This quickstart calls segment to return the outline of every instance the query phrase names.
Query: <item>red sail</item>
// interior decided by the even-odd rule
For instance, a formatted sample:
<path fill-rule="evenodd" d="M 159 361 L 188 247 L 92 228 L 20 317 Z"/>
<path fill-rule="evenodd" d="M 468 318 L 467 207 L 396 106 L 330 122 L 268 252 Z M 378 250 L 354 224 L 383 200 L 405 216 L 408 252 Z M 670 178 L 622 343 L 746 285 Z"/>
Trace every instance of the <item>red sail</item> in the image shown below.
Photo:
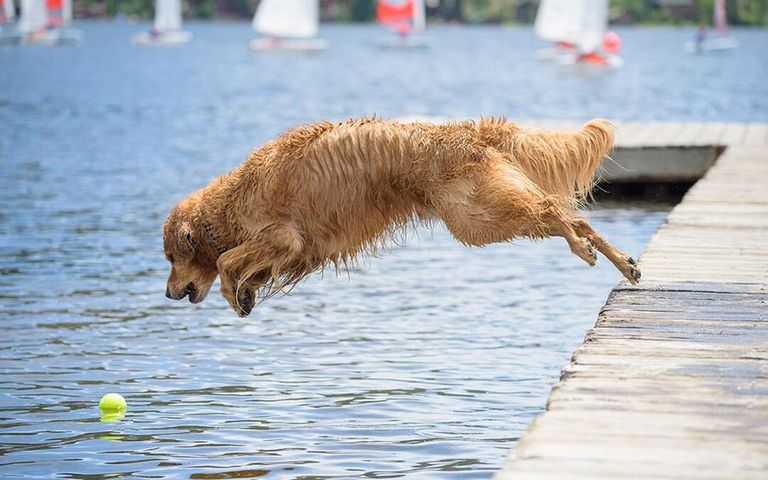
<path fill-rule="evenodd" d="M 414 6 L 413 0 L 403 0 L 399 1 L 393 0 L 379 0 L 377 7 L 377 20 L 381 23 L 390 27 L 399 32 L 403 33 L 410 32 L 414 28 L 413 24 Z"/>
<path fill-rule="evenodd" d="M 7 0 L 0 0 L 0 23 L 7 23 L 11 20 L 6 16 L 5 11 L 5 4 L 4 6 L 5 1 L 9 1 Z"/>
<path fill-rule="evenodd" d="M 63 25 L 63 0 L 46 0 L 46 6 L 48 13 L 48 24 L 51 26 L 59 26 Z"/>
<path fill-rule="evenodd" d="M 720 33 L 724 35 L 727 33 L 727 20 L 726 7 L 725 0 L 716 0 L 714 6 L 714 15 L 713 22 L 716 30 Z"/>

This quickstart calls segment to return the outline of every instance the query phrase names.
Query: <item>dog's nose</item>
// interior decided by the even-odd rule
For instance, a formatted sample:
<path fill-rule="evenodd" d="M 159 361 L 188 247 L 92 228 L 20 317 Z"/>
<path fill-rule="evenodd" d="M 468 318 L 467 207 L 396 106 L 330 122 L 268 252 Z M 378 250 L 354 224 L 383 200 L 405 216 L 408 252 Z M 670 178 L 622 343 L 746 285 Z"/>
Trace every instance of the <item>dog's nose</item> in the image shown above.
<path fill-rule="evenodd" d="M 180 300 L 187 296 L 187 295 L 194 296 L 197 294 L 197 289 L 194 283 L 190 281 L 186 286 L 184 290 L 176 294 L 172 294 L 168 285 L 166 288 L 166 297 L 173 300 Z"/>
<path fill-rule="evenodd" d="M 176 294 L 171 293 L 170 287 L 166 287 L 166 297 L 173 300 L 179 300 L 185 297 L 189 292 L 190 291 L 186 290 Z"/>

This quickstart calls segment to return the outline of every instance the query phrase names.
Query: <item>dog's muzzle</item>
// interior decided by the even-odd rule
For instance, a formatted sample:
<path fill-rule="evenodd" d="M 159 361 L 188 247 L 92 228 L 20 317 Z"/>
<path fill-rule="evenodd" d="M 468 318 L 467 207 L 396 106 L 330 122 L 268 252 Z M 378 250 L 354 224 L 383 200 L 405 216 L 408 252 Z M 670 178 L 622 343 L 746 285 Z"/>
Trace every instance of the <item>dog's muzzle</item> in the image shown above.
<path fill-rule="evenodd" d="M 185 297 L 189 296 L 190 303 L 198 303 L 203 299 L 199 291 L 194 284 L 191 282 L 186 285 L 185 289 L 176 295 L 172 294 L 170 288 L 167 286 L 165 294 L 167 298 L 175 300 L 180 300 Z"/>

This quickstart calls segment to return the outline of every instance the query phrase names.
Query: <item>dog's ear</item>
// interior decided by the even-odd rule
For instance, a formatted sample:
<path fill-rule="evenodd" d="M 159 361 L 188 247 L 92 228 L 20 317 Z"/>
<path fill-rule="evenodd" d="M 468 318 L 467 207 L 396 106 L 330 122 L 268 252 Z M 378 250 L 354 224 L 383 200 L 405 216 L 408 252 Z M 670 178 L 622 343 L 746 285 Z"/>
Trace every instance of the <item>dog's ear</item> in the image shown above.
<path fill-rule="evenodd" d="M 189 223 L 185 221 L 180 224 L 180 230 L 179 234 L 184 238 L 189 246 L 192 250 L 196 250 L 198 243 L 198 241 L 195 235 L 194 231 Z"/>

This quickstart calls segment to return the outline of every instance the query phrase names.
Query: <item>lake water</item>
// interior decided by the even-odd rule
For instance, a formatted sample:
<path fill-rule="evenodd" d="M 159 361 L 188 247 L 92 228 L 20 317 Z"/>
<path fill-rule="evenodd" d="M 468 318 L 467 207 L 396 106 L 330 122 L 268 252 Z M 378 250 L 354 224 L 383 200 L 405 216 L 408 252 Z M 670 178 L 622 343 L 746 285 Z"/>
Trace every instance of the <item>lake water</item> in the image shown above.
<path fill-rule="evenodd" d="M 536 63 L 533 52 L 539 45 L 528 28 L 431 28 L 434 47 L 424 52 L 379 51 L 373 43 L 385 33 L 372 26 L 328 26 L 321 31 L 331 48 L 317 55 L 253 55 L 245 49 L 251 33 L 246 23 L 192 23 L 195 40 L 181 49 L 142 49 L 127 42 L 143 25 L 82 22 L 87 41 L 81 48 L 0 50 L 0 313 L 0 478 L 225 478 L 434 477 L 489 478 L 533 416 L 543 409 L 549 390 L 620 276 L 604 259 L 592 270 L 570 253 L 563 241 L 526 242 L 470 250 L 455 243 L 443 229 L 420 230 L 406 244 L 339 277 L 329 273 L 311 278 L 287 297 L 270 300 L 245 319 L 236 318 L 215 290 L 202 305 L 172 302 L 164 297 L 167 265 L 162 256 L 161 223 L 176 200 L 238 164 L 253 147 L 299 121 L 365 115 L 506 115 L 512 118 L 586 118 L 597 115 L 621 119 L 768 120 L 767 41 L 765 30 L 734 30 L 743 46 L 725 55 L 692 56 L 681 50 L 694 31 L 650 28 L 622 30 L 627 66 L 618 70 L 571 69 Z M 602 204 L 589 213 L 594 226 L 626 251 L 638 254 L 668 212 L 669 205 Z M 127 416 L 116 423 L 99 421 L 98 398 L 109 392 L 120 392 L 130 404 Z"/>

